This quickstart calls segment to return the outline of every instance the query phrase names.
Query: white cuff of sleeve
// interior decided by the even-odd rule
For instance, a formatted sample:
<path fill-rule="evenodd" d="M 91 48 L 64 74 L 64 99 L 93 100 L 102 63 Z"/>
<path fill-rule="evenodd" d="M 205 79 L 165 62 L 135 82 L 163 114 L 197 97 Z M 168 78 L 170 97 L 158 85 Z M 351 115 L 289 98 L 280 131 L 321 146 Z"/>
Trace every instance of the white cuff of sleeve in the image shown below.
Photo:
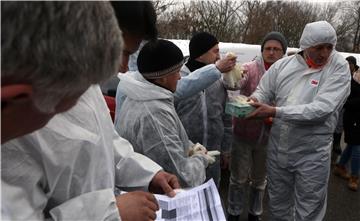
<path fill-rule="evenodd" d="M 283 108 L 281 107 L 276 107 L 275 106 L 276 110 L 275 118 L 282 118 L 283 114 Z"/>

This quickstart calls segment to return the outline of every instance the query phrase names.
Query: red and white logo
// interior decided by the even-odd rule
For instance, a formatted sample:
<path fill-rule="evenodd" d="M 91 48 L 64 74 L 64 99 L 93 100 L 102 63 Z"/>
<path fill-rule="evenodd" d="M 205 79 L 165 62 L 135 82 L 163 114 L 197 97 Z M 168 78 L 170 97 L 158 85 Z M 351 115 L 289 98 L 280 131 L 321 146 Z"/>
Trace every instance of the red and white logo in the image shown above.
<path fill-rule="evenodd" d="M 313 78 L 310 82 L 311 85 L 314 86 L 318 86 L 319 81 L 314 79 Z"/>

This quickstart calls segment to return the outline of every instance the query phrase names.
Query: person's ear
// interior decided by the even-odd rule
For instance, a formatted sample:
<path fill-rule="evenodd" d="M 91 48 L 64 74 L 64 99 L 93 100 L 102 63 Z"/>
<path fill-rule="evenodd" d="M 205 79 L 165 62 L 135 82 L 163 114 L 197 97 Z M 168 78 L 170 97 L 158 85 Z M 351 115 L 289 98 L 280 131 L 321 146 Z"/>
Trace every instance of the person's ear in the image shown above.
<path fill-rule="evenodd" d="M 33 89 L 31 85 L 27 84 L 15 84 L 11 85 L 2 85 L 1 88 L 1 109 L 3 110 L 9 105 L 15 103 L 27 101 L 28 103 L 29 99 L 32 99 Z"/>
<path fill-rule="evenodd" d="M 202 54 L 201 56 L 200 56 L 194 60 L 197 60 L 195 61 L 203 62 L 204 61 L 203 56 Z"/>
<path fill-rule="evenodd" d="M 156 83 L 163 86 L 167 83 L 167 78 L 165 77 L 161 77 L 163 78 L 159 78 L 155 80 Z"/>

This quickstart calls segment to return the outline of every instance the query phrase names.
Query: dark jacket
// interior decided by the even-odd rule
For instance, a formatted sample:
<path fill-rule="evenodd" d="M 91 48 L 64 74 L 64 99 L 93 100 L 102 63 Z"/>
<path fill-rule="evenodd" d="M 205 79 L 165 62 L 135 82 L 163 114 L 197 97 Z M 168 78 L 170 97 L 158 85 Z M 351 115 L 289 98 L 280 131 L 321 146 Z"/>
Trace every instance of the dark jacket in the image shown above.
<path fill-rule="evenodd" d="M 344 106 L 345 112 L 344 110 L 343 122 L 345 138 L 345 142 L 348 144 L 355 144 L 359 145 L 360 143 L 360 84 L 358 83 L 352 78 L 351 83 L 351 92 Z"/>

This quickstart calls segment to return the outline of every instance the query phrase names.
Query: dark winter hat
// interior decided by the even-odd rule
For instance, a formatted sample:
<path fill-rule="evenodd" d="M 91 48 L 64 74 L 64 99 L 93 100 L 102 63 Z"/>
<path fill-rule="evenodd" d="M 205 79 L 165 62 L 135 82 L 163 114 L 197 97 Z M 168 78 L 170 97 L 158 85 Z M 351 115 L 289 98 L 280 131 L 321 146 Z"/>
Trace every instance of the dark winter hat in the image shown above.
<path fill-rule="evenodd" d="M 156 79 L 161 78 L 173 72 L 179 68 L 183 65 L 184 58 L 181 50 L 173 43 L 169 41 L 160 39 L 159 40 L 153 41 L 146 43 L 139 53 L 137 60 L 138 69 L 145 79 Z"/>
<path fill-rule="evenodd" d="M 348 56 L 346 59 L 347 61 L 355 66 L 356 66 L 357 62 L 356 63 L 356 58 L 353 56 Z"/>
<path fill-rule="evenodd" d="M 191 59 L 195 59 L 207 52 L 209 50 L 217 44 L 219 43 L 216 37 L 206 32 L 202 32 L 195 34 L 191 39 L 189 45 L 189 49 L 190 57 Z"/>
<path fill-rule="evenodd" d="M 264 48 L 264 44 L 269 40 L 275 40 L 279 42 L 282 46 L 282 48 L 285 55 L 287 48 L 287 42 L 284 36 L 279 32 L 272 31 L 274 32 L 269 32 L 264 38 L 261 45 L 261 52 L 263 52 Z"/>

